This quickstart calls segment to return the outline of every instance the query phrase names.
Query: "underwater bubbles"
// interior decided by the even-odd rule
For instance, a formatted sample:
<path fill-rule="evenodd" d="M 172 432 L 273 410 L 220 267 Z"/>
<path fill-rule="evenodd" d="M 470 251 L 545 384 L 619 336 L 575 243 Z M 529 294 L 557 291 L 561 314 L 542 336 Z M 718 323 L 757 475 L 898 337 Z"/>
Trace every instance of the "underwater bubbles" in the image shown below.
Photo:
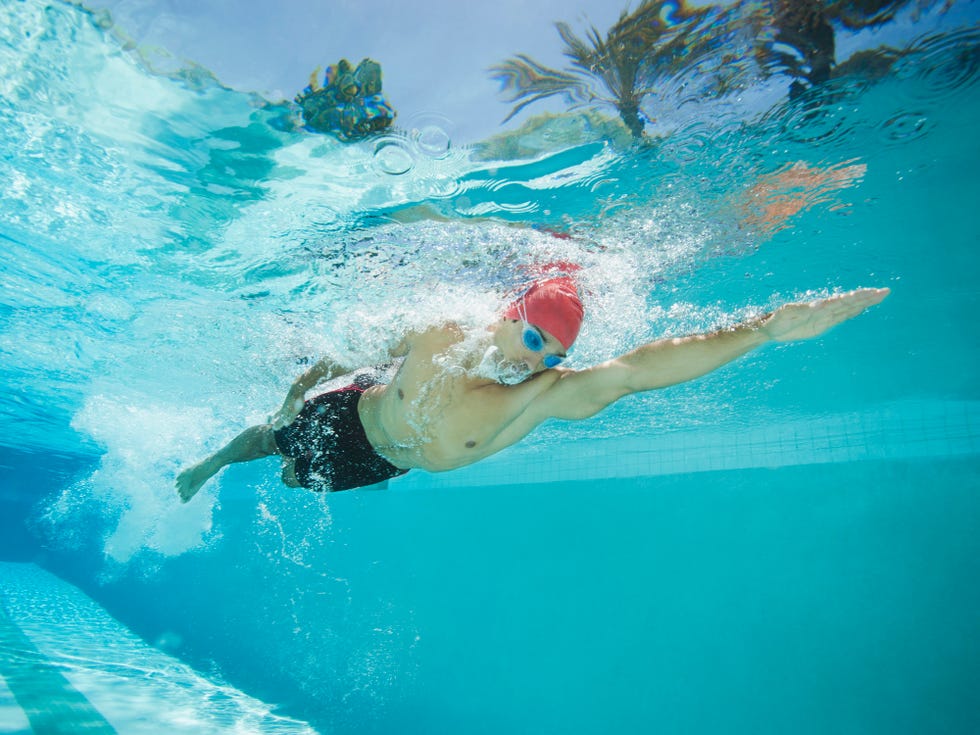
<path fill-rule="evenodd" d="M 383 173 L 391 175 L 405 175 L 415 167 L 415 158 L 412 151 L 406 142 L 399 138 L 387 136 L 376 141 L 373 154 L 375 166 Z"/>

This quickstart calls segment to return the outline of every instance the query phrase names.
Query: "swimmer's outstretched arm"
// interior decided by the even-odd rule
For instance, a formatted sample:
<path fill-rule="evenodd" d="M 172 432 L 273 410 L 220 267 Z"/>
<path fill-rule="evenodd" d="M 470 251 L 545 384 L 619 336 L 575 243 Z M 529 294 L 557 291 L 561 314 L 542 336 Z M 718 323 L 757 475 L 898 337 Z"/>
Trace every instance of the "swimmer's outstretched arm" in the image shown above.
<path fill-rule="evenodd" d="M 700 377 L 768 342 L 785 342 L 815 337 L 882 301 L 889 293 L 889 289 L 860 289 L 847 293 L 803 303 L 788 304 L 762 317 L 713 333 L 661 340 L 644 345 L 620 357 L 583 371 L 566 371 L 542 399 L 543 408 L 551 417 L 573 419 L 589 417 L 625 395 L 666 387 Z"/>

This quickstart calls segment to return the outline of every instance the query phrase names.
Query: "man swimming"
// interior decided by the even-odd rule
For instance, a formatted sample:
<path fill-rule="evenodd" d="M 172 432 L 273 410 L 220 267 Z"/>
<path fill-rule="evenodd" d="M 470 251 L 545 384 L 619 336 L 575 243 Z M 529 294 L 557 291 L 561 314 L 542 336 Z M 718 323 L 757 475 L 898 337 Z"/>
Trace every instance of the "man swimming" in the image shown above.
<path fill-rule="evenodd" d="M 407 335 L 389 356 L 404 359 L 389 385 L 354 378 L 349 386 L 305 400 L 306 393 L 319 383 L 350 373 L 357 366 L 342 366 L 329 359 L 320 360 L 294 382 L 283 405 L 268 424 L 249 428 L 216 453 L 179 474 L 175 485 L 182 500 L 187 503 L 210 478 L 226 465 L 276 454 L 283 456 L 283 483 L 323 491 L 334 491 L 374 485 L 416 468 L 434 472 L 450 470 L 479 461 L 517 442 L 547 419 L 585 420 L 626 395 L 657 389 L 695 379 L 768 342 L 782 342 L 813 338 L 885 299 L 889 289 L 861 289 L 823 299 L 785 305 L 761 317 L 710 333 L 658 340 L 590 368 L 575 370 L 560 366 L 579 333 L 584 311 L 573 278 L 563 276 L 538 281 L 505 309 L 499 320 L 484 333 L 472 335 L 456 324 L 446 324 Z"/>

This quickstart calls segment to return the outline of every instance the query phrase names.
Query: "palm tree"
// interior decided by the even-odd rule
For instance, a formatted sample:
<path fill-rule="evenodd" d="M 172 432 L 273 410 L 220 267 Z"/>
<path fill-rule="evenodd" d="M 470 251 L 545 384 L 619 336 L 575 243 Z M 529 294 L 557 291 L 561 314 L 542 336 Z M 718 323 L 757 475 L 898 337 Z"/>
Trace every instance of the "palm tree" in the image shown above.
<path fill-rule="evenodd" d="M 581 39 L 566 22 L 557 22 L 555 26 L 564 44 L 564 53 L 571 61 L 570 67 L 563 70 L 552 69 L 523 54 L 513 57 L 490 69 L 491 76 L 500 81 L 508 102 L 516 103 L 504 123 L 533 102 L 560 94 L 572 108 L 587 105 L 612 105 L 635 138 L 643 136 L 644 120 L 639 108 L 644 97 L 654 92 L 656 83 L 690 64 L 708 50 L 717 50 L 718 33 L 711 33 L 712 23 L 721 11 L 718 7 L 687 8 L 682 0 L 643 0 L 633 12 L 623 11 L 618 22 L 603 36 L 593 25 Z"/>

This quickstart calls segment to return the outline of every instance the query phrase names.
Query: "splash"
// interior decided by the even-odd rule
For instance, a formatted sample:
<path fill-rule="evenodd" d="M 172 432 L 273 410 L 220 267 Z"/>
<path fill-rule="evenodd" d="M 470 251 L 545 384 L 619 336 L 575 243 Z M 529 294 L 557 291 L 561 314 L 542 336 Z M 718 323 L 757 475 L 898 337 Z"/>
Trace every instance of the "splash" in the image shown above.
<path fill-rule="evenodd" d="M 202 494 L 201 501 L 193 504 L 181 504 L 174 493 L 173 478 L 181 458 L 206 443 L 209 433 L 218 427 L 213 413 L 205 409 L 143 404 L 131 397 L 95 395 L 89 398 L 73 422 L 74 428 L 95 440 L 105 450 L 99 466 L 89 477 L 66 488 L 49 507 L 46 516 L 49 523 L 61 529 L 70 528 L 88 518 L 94 508 L 104 524 L 103 552 L 108 561 L 126 565 L 138 555 L 147 554 L 169 557 L 202 547 L 215 540 L 213 525 L 217 486 Z"/>
<path fill-rule="evenodd" d="M 508 360 L 497 346 L 491 345 L 485 352 L 479 363 L 473 369 L 473 374 L 505 385 L 517 385 L 528 379 L 532 373 L 529 367 L 526 363 Z"/>

